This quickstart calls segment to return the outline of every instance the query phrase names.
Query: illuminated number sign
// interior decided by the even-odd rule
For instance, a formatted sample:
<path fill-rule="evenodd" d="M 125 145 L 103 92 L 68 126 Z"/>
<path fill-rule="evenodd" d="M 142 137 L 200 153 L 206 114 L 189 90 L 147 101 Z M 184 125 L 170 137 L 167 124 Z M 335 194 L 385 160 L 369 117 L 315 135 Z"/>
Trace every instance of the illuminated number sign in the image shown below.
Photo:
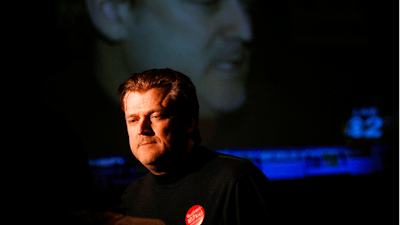
<path fill-rule="evenodd" d="M 377 109 L 376 107 L 367 107 L 369 108 L 352 109 L 352 118 L 347 122 L 346 133 L 349 136 L 356 139 L 365 138 L 381 138 L 382 134 L 381 128 L 383 124 L 383 119 L 378 116 Z"/>

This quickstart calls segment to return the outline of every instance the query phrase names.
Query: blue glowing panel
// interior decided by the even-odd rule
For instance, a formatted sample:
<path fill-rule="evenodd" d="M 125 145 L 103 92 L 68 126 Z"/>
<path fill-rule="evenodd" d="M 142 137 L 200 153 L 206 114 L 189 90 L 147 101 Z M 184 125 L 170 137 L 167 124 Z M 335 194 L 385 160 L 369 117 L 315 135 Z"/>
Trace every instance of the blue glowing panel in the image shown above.
<path fill-rule="evenodd" d="M 337 175 L 341 174 L 356 175 L 372 173 L 383 170 L 381 158 L 375 156 L 367 157 L 359 157 L 359 153 L 356 149 L 352 149 L 342 146 L 321 146 L 319 147 L 288 148 L 270 149 L 235 149 L 215 150 L 218 152 L 247 159 L 251 161 L 271 180 L 281 180 L 302 179 L 307 177 L 316 176 Z"/>
<path fill-rule="evenodd" d="M 345 131 L 347 135 L 355 139 L 366 138 L 364 139 L 380 138 L 382 137 L 382 133 L 381 129 L 384 122 L 382 118 L 378 116 L 378 111 L 376 107 L 371 107 L 367 108 L 353 109 L 352 112 L 352 116 L 347 123 L 346 131 Z"/>
<path fill-rule="evenodd" d="M 301 179 L 314 176 L 339 175 L 339 174 L 358 175 L 372 173 L 385 170 L 381 154 L 371 154 L 371 156 L 361 156 L 360 151 L 356 149 L 343 146 L 311 146 L 309 147 L 277 148 L 233 149 L 214 150 L 218 152 L 247 159 L 254 163 L 270 180 L 286 180 Z M 128 185 L 134 180 L 144 175 L 148 171 L 143 167 L 133 167 L 129 166 L 126 159 L 122 156 L 115 156 L 106 158 L 90 159 L 89 162 L 97 187 L 102 188 L 106 188 L 112 185 Z M 374 146 L 375 152 L 379 152 L 383 150 L 384 146 Z"/>
<path fill-rule="evenodd" d="M 89 160 L 89 164 L 90 166 L 105 167 L 112 167 L 116 165 L 120 165 L 121 166 L 125 164 L 125 160 L 123 157 L 119 157 L 120 156 L 116 157 L 110 157 L 106 158 L 92 159 Z"/>

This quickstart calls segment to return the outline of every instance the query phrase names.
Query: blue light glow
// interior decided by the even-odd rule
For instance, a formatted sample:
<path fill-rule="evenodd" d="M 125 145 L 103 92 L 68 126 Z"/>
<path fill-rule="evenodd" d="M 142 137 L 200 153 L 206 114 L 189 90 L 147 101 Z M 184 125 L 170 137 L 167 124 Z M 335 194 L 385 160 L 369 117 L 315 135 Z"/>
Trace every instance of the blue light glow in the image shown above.
<path fill-rule="evenodd" d="M 121 165 L 121 166 L 125 164 L 125 159 L 122 157 L 110 157 L 108 158 L 91 159 L 89 160 L 89 164 L 90 166 L 107 167 L 111 167 L 117 165 Z"/>
<path fill-rule="evenodd" d="M 366 139 L 375 138 L 382 138 L 382 133 L 381 128 L 383 125 L 383 119 L 377 116 L 377 107 L 370 107 L 366 108 L 354 109 L 352 111 L 353 117 L 348 120 L 346 129 L 345 133 L 349 136 L 355 139 L 366 138 Z"/>
<path fill-rule="evenodd" d="M 363 107 L 359 109 L 353 108 L 352 113 L 353 116 L 360 116 L 365 117 L 372 116 L 376 116 L 378 111 L 376 107 Z"/>
<path fill-rule="evenodd" d="M 352 149 L 344 146 L 313 146 L 309 147 L 277 148 L 231 149 L 216 150 L 214 151 L 247 159 L 252 162 L 271 180 L 281 180 L 302 179 L 308 177 L 315 176 L 336 175 L 340 174 L 357 175 L 371 173 L 383 170 L 384 166 L 379 154 L 375 154 L 370 156 L 359 156 L 360 152 L 356 149 Z M 116 157 L 102 158 L 88 161 L 93 170 L 93 174 L 101 180 L 107 180 L 106 184 L 118 182 L 120 184 L 124 183 L 129 184 L 139 176 L 134 174 L 143 174 L 148 171 L 133 167 L 126 168 L 126 161 L 123 157 L 115 156 Z"/>
<path fill-rule="evenodd" d="M 346 134 L 356 139 L 363 137 L 363 129 L 364 131 L 363 124 L 364 122 L 362 118 L 357 116 L 354 116 L 348 121 L 346 130 Z"/>
<path fill-rule="evenodd" d="M 370 173 L 382 170 L 381 159 L 376 157 L 359 157 L 357 150 L 348 148 L 343 146 L 323 146 L 321 147 L 288 148 L 270 149 L 235 149 L 215 150 L 218 152 L 247 159 L 251 161 L 271 180 L 301 179 L 312 176 L 319 176 L 339 174 L 343 174 L 356 175 Z"/>
<path fill-rule="evenodd" d="M 364 133 L 364 137 L 367 138 L 380 138 L 382 135 L 382 131 L 380 130 L 383 125 L 383 119 L 380 119 L 382 118 L 375 116 L 371 116 L 373 117 L 369 117 L 365 122 L 366 127 L 367 127 Z"/>

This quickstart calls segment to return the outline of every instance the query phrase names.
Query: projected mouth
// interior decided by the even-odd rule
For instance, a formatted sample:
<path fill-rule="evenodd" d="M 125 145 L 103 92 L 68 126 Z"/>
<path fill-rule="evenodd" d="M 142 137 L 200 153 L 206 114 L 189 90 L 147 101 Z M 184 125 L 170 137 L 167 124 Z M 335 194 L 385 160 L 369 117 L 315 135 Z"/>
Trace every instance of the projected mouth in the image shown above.
<path fill-rule="evenodd" d="M 214 64 L 217 69 L 224 70 L 233 70 L 239 68 L 240 68 L 241 64 L 242 64 L 240 60 L 236 61 L 224 62 L 217 62 Z"/>
<path fill-rule="evenodd" d="M 241 69 L 244 63 L 244 59 L 241 57 L 235 57 L 235 58 L 223 60 L 217 60 L 217 61 L 213 63 L 213 68 L 217 71 L 218 71 L 219 76 L 223 77 L 224 78 L 230 78 L 238 76 L 241 74 Z"/>

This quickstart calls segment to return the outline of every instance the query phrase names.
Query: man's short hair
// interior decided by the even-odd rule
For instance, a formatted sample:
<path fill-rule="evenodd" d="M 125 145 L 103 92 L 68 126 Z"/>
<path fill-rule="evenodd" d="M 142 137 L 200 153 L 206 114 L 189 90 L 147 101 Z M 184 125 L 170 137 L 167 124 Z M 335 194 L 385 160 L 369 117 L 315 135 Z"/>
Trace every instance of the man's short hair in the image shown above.
<path fill-rule="evenodd" d="M 147 70 L 141 73 L 133 73 L 131 77 L 122 83 L 118 88 L 117 93 L 120 98 L 120 106 L 123 112 L 125 112 L 125 97 L 128 92 L 145 92 L 153 88 L 166 88 L 169 92 L 171 98 L 177 106 L 179 115 L 188 121 L 193 117 L 195 120 L 195 128 L 190 137 L 191 137 L 196 144 L 200 143 L 201 139 L 198 127 L 199 121 L 199 105 L 196 92 L 196 89 L 189 77 L 181 73 L 170 69 L 167 68 L 163 69 L 155 69 Z"/>

